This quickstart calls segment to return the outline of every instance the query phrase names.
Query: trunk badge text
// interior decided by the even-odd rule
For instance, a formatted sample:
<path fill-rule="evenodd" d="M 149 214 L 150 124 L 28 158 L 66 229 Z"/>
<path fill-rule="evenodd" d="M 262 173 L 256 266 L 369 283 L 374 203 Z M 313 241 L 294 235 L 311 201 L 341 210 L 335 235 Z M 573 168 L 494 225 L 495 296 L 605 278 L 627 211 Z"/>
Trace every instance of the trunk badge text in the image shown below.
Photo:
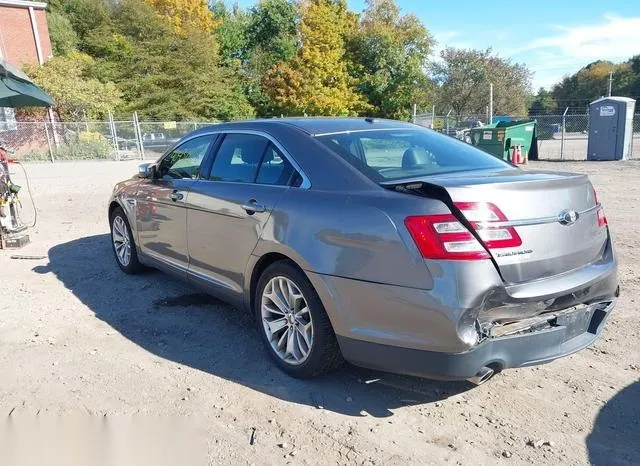
<path fill-rule="evenodd" d="M 578 219 L 579 217 L 579 213 L 573 210 L 563 210 L 558 216 L 558 222 L 562 224 L 563 225 L 571 225 L 575 223 Z"/>

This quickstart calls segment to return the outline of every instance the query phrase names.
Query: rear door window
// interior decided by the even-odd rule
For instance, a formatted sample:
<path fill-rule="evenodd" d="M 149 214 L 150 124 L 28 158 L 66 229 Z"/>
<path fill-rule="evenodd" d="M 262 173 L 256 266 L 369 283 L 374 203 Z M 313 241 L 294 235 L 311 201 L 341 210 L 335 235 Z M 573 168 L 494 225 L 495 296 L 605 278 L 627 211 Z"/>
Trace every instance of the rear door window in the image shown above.
<path fill-rule="evenodd" d="M 263 184 L 285 186 L 291 185 L 296 172 L 291 164 L 272 143 L 269 143 L 263 159 L 257 176 L 256 183 Z"/>
<path fill-rule="evenodd" d="M 400 168 L 402 165 L 402 156 L 411 146 L 411 142 L 401 139 L 368 138 L 359 138 L 367 165 L 371 167 L 393 167 Z"/>
<path fill-rule="evenodd" d="M 444 135 L 426 130 L 386 130 L 384 131 L 368 131 L 327 135 L 317 137 L 320 141 L 374 181 L 381 182 L 463 171 L 511 167 L 507 163 L 470 145 Z"/>
<path fill-rule="evenodd" d="M 261 136 L 249 134 L 227 134 L 221 144 L 214 160 L 209 180 L 248 183 L 254 183 L 269 141 L 265 138 Z"/>
<path fill-rule="evenodd" d="M 233 133 L 225 136 L 214 159 L 212 168 L 208 179 L 212 181 L 220 181 L 261 184 L 279 186 L 298 186 L 301 179 L 292 164 L 270 140 L 260 135 Z"/>

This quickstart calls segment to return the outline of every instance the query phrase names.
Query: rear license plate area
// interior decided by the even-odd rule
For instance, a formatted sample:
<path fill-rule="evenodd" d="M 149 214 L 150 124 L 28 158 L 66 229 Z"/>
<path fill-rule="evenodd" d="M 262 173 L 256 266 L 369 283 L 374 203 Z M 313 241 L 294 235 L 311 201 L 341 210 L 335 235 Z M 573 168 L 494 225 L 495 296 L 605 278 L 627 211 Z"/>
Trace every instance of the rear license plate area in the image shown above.
<path fill-rule="evenodd" d="M 555 326 L 563 326 L 567 329 L 565 335 L 567 340 L 571 339 L 584 333 L 589 329 L 589 325 L 593 314 L 593 308 L 589 307 L 582 307 L 569 312 L 563 313 L 557 316 L 555 320 Z"/>

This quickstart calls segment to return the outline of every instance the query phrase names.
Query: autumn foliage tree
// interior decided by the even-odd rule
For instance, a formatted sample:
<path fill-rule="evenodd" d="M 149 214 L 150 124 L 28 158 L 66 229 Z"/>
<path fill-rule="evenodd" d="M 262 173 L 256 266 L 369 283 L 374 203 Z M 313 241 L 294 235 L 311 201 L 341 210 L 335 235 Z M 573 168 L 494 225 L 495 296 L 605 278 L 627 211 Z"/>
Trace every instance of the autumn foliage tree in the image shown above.
<path fill-rule="evenodd" d="M 294 58 L 290 61 L 277 63 L 267 74 L 263 82 L 265 90 L 282 113 L 293 115 L 356 115 L 367 107 L 366 99 L 355 90 L 354 83 L 347 71 L 345 56 L 345 36 L 355 27 L 355 16 L 348 11 L 345 0 L 306 0 L 300 4 L 301 12 L 299 30 L 301 46 Z"/>
<path fill-rule="evenodd" d="M 433 40 L 425 27 L 415 15 L 401 15 L 400 10 L 393 0 L 367 0 L 367 6 L 359 21 L 358 26 L 348 37 L 348 54 L 351 75 L 358 81 L 357 89 L 367 97 L 372 107 L 370 111 L 372 115 L 408 120 L 413 103 L 423 108 L 431 103 L 433 86 L 425 71 L 428 64 Z"/>
<path fill-rule="evenodd" d="M 121 102 L 121 93 L 114 83 L 103 83 L 96 79 L 91 77 L 88 72 L 94 61 L 91 57 L 75 50 L 67 55 L 52 58 L 40 67 L 33 65 L 26 68 L 27 72 L 36 83 L 48 91 L 54 102 L 53 109 L 59 118 L 76 121 L 87 118 L 96 119 L 105 117 L 108 111 L 119 106 Z"/>
<path fill-rule="evenodd" d="M 145 0 L 145 2 L 155 8 L 162 17 L 171 24 L 176 33 L 183 35 L 187 33 L 189 29 L 195 29 L 207 32 L 212 32 L 216 25 L 214 18 L 206 0 Z"/>
<path fill-rule="evenodd" d="M 562 81 L 554 86 L 552 90 L 553 97 L 558 103 L 561 108 L 569 107 L 570 112 L 584 113 L 589 102 L 608 94 L 609 74 L 612 73 L 612 95 L 619 95 L 638 96 L 636 92 L 640 90 L 640 86 L 634 92 L 633 84 L 636 79 L 640 84 L 640 65 L 634 73 L 634 59 L 636 64 L 640 63 L 640 55 L 618 64 L 601 60 L 591 63 L 572 75 L 564 77 Z"/>
<path fill-rule="evenodd" d="M 483 113 L 488 101 L 488 83 L 494 83 L 494 109 L 496 113 L 524 114 L 531 101 L 529 85 L 530 73 L 525 67 L 510 62 L 489 51 L 445 49 L 440 60 L 430 64 L 434 41 L 425 26 L 414 14 L 402 14 L 395 0 L 365 0 L 366 8 L 360 15 L 350 11 L 345 0 L 261 0 L 247 9 L 224 0 L 48 0 L 51 39 L 57 58 L 71 58 L 70 65 L 82 67 L 81 74 L 72 76 L 78 90 L 101 84 L 116 90 L 121 98 L 110 101 L 116 114 L 136 111 L 144 118 L 223 120 L 257 116 L 298 115 L 369 115 L 408 120 L 413 103 L 423 110 L 436 103 L 438 112 L 446 113 L 451 108 L 456 114 Z M 601 93 L 610 64 L 594 66 L 576 78 L 570 77 L 552 93 L 554 98 L 570 99 L 589 90 Z M 640 92 L 640 60 L 636 58 L 614 70 L 614 92 Z M 78 99 L 78 109 L 88 103 L 71 90 L 66 94 Z M 78 62 L 77 51 L 91 58 Z M 65 83 L 48 82 L 41 77 L 46 87 Z M 66 99 L 65 108 L 76 106 Z"/>

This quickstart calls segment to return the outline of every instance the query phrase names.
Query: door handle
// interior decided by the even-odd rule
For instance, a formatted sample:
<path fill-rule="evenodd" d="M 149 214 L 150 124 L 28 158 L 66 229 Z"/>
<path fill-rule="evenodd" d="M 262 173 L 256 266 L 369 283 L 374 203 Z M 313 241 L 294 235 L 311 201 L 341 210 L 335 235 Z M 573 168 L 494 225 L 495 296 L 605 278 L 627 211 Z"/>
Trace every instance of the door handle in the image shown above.
<path fill-rule="evenodd" d="M 183 200 L 184 196 L 184 194 L 180 192 L 174 190 L 170 196 L 171 200 L 175 202 Z"/>
<path fill-rule="evenodd" d="M 250 199 L 246 204 L 242 205 L 242 208 L 250 215 L 252 215 L 257 212 L 264 212 L 266 211 L 266 207 L 262 204 L 258 204 L 256 200 L 254 199 Z"/>

